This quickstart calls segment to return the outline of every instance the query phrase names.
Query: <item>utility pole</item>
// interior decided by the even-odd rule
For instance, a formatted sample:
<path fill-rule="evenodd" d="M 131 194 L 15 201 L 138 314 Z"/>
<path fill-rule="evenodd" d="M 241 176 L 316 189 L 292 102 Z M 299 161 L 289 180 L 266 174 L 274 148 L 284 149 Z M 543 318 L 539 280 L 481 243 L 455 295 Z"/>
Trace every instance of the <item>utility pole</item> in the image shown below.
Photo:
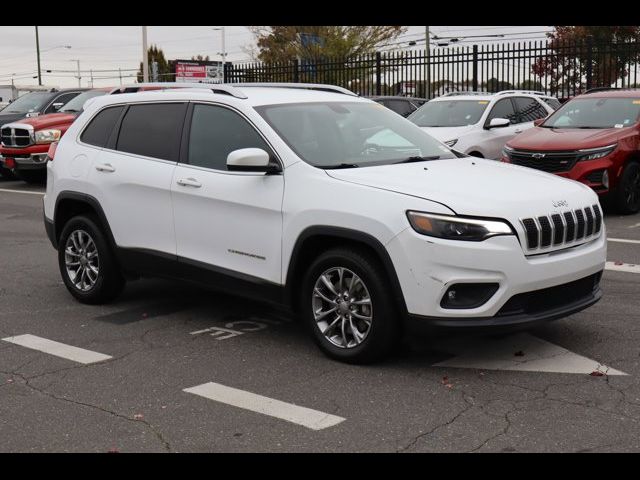
<path fill-rule="evenodd" d="M 93 77 L 92 68 L 90 71 L 90 78 L 91 88 L 95 87 L 94 86 L 94 81 Z"/>
<path fill-rule="evenodd" d="M 431 93 L 431 86 L 430 63 L 430 35 L 429 26 L 425 26 L 425 34 L 426 56 L 426 83 L 427 81 L 426 95 L 427 99 L 430 99 Z"/>
<path fill-rule="evenodd" d="M 36 45 L 37 55 L 37 64 L 38 78 L 38 82 L 40 86 L 42 85 L 41 74 L 40 52 L 39 39 L 39 35 L 38 26 L 35 26 Z"/>
<path fill-rule="evenodd" d="M 70 60 L 72 61 L 75 61 L 77 64 L 77 72 L 78 86 L 80 89 L 81 85 L 81 75 L 80 64 L 80 60 L 78 59 L 74 60 Z"/>
<path fill-rule="evenodd" d="M 122 84 L 122 74 L 120 66 L 118 70 L 119 72 L 119 80 L 121 86 Z"/>
<path fill-rule="evenodd" d="M 222 83 L 225 83 L 225 67 L 227 52 L 226 54 L 225 39 L 225 27 L 223 26 L 221 27 L 213 28 L 213 30 L 217 30 L 221 31 L 221 52 L 218 52 L 219 56 L 220 54 L 222 58 Z"/>
<path fill-rule="evenodd" d="M 149 82 L 149 71 L 148 59 L 147 36 L 147 27 L 142 25 L 142 37 L 143 59 L 143 82 Z"/>

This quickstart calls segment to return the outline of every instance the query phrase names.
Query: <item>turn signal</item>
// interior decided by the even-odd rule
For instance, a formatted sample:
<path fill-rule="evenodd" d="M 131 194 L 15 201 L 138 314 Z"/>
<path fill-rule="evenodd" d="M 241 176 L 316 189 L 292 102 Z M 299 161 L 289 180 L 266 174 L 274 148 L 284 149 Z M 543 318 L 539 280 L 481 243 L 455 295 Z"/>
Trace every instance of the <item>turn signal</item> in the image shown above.
<path fill-rule="evenodd" d="M 47 153 L 47 160 L 52 161 L 54 160 L 55 153 L 58 145 L 58 142 L 54 142 L 52 143 L 51 143 Z"/>

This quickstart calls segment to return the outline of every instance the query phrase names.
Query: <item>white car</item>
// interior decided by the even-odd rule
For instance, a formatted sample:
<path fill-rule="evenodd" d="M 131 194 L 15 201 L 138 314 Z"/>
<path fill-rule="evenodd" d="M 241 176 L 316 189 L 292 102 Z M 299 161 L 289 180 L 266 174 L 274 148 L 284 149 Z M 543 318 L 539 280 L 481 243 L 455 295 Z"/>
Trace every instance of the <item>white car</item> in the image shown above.
<path fill-rule="evenodd" d="M 586 185 L 527 168 L 460 155 L 424 133 L 420 128 L 381 105 L 332 86 L 245 84 L 103 96 L 91 100 L 57 145 L 50 147 L 44 211 L 46 231 L 58 254 L 59 268 L 66 287 L 82 303 L 102 303 L 116 298 L 127 280 L 149 275 L 195 281 L 231 293 L 288 305 L 307 323 L 317 344 L 330 357 L 352 362 L 367 362 L 381 357 L 394 347 L 405 327 L 489 328 L 531 325 L 570 314 L 594 304 L 601 296 L 599 283 L 606 256 L 605 230 L 597 195 Z"/>
<path fill-rule="evenodd" d="M 535 120 L 544 118 L 555 111 L 560 105 L 559 101 L 540 92 L 516 91 L 503 91 L 495 94 L 478 92 L 453 92 L 431 100 L 407 118 L 432 136 L 458 151 L 474 157 L 500 159 L 502 149 L 507 142 L 523 131 L 533 127 Z"/>

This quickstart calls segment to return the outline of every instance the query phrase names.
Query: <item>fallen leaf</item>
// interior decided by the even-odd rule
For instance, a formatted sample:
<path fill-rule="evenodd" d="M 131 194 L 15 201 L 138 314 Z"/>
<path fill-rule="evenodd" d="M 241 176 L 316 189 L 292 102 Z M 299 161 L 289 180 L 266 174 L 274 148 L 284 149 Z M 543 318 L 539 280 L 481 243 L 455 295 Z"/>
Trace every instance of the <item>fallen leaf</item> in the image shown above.
<path fill-rule="evenodd" d="M 616 261 L 615 263 L 614 261 L 614 265 L 623 265 L 624 263 L 620 261 Z"/>
<path fill-rule="evenodd" d="M 448 383 L 444 386 L 450 389 L 454 388 L 453 387 L 453 385 L 449 383 Z"/>
<path fill-rule="evenodd" d="M 136 414 L 132 417 L 136 420 L 140 420 L 144 418 L 143 414 Z"/>
<path fill-rule="evenodd" d="M 595 370 L 588 375 L 593 376 L 597 376 L 595 377 L 605 376 L 605 373 L 602 372 L 598 370 Z"/>
<path fill-rule="evenodd" d="M 442 379 L 442 384 L 445 384 L 449 383 L 449 379 L 448 376 L 444 376 Z"/>
<path fill-rule="evenodd" d="M 118 449 L 114 447 L 110 449 L 109 448 L 108 453 L 120 453 Z"/>
<path fill-rule="evenodd" d="M 518 351 L 514 353 L 514 356 L 523 356 L 526 354 L 522 351 Z"/>

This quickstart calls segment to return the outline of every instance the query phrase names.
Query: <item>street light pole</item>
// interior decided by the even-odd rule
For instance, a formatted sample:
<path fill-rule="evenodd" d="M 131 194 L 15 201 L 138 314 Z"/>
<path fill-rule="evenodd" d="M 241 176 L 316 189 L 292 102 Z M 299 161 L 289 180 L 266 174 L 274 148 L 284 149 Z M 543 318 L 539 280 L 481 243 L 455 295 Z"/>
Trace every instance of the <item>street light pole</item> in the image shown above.
<path fill-rule="evenodd" d="M 69 60 L 71 61 L 75 61 L 77 64 L 77 72 L 78 86 L 80 89 L 81 85 L 81 75 L 80 64 L 80 60 L 78 59 L 74 59 L 76 60 Z"/>
<path fill-rule="evenodd" d="M 225 83 L 226 80 L 225 75 L 225 67 L 227 52 L 226 54 L 225 39 L 225 27 L 223 26 L 221 27 L 213 28 L 213 30 L 217 30 L 221 31 L 221 49 L 222 51 L 217 53 L 222 56 L 222 83 Z"/>
<path fill-rule="evenodd" d="M 148 55 L 147 40 L 147 26 L 142 26 L 142 37 L 143 59 L 143 82 L 147 83 L 149 80 Z"/>
<path fill-rule="evenodd" d="M 42 85 L 41 74 L 40 51 L 39 40 L 39 35 L 38 26 L 35 26 L 36 45 L 37 55 L 37 63 L 38 79 L 38 83 L 40 86 Z"/>

